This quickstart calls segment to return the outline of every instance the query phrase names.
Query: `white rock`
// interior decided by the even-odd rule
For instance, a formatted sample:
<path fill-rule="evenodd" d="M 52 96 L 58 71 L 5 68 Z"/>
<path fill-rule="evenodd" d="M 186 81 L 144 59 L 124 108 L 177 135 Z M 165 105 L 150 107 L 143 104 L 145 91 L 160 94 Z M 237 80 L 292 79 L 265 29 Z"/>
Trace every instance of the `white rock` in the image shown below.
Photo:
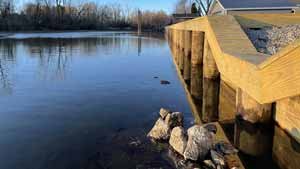
<path fill-rule="evenodd" d="M 180 154 L 183 155 L 187 144 L 187 137 L 183 128 L 181 127 L 176 127 L 172 130 L 170 138 L 169 143 L 174 150 Z"/>
<path fill-rule="evenodd" d="M 179 126 L 183 126 L 183 122 L 184 118 L 182 113 L 180 112 L 174 112 L 172 113 L 167 115 L 165 119 L 166 124 L 172 129 L 175 127 Z"/>
<path fill-rule="evenodd" d="M 212 148 L 213 146 L 213 134 L 203 127 L 198 125 L 196 125 L 188 129 L 188 139 L 187 146 L 185 150 L 184 155 L 185 160 L 190 160 L 197 161 L 198 159 L 203 160 Z"/>
<path fill-rule="evenodd" d="M 214 163 L 218 165 L 225 166 L 225 160 L 223 156 L 217 152 L 213 150 L 211 150 L 210 153 L 211 153 L 211 157 Z"/>
<path fill-rule="evenodd" d="M 167 109 L 161 108 L 159 113 L 162 119 L 165 119 L 167 115 L 173 113 L 171 111 Z"/>
<path fill-rule="evenodd" d="M 166 124 L 162 118 L 159 118 L 156 122 L 154 126 L 148 134 L 147 136 L 152 138 L 156 140 L 165 140 L 169 139 L 170 135 L 170 129 L 168 125 Z"/>

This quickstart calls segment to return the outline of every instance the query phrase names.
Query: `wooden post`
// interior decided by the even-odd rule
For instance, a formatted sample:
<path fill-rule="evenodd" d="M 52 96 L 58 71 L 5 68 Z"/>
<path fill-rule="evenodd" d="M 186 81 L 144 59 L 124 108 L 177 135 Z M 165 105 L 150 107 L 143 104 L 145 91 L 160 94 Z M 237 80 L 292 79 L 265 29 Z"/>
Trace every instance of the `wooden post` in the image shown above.
<path fill-rule="evenodd" d="M 142 14 L 140 10 L 138 10 L 138 36 L 140 36 L 142 31 Z"/>
<path fill-rule="evenodd" d="M 203 97 L 202 116 L 202 120 L 205 122 L 209 122 L 218 121 L 218 113 L 219 95 L 220 75 L 216 63 L 212 54 L 211 49 L 206 38 L 205 39 L 204 46 L 203 67 Z"/>
<path fill-rule="evenodd" d="M 272 127 L 271 123 L 272 119 L 272 104 L 263 104 L 265 105 L 260 104 L 247 94 L 240 89 L 237 89 L 237 96 L 236 100 L 237 112 L 235 127 L 235 135 L 234 142 L 237 148 L 238 148 L 243 152 L 249 155 L 256 156 L 264 155 L 265 153 L 270 152 L 272 143 Z"/>
<path fill-rule="evenodd" d="M 175 29 L 174 30 L 174 51 L 175 55 L 174 56 L 175 62 L 178 66 L 178 62 L 179 48 L 179 30 Z"/>
<path fill-rule="evenodd" d="M 222 75 L 220 84 L 219 101 L 219 122 L 224 123 L 232 123 L 232 125 L 235 121 L 236 113 L 236 87 L 232 85 L 232 84 L 225 81 L 224 82 L 224 78 Z"/>
<path fill-rule="evenodd" d="M 279 125 L 275 127 L 275 134 L 273 144 L 273 158 L 276 163 L 283 169 L 294 169 L 299 168 L 300 164 L 300 118 L 299 114 L 300 108 L 300 96 L 294 96 L 296 97 L 285 98 L 277 101 L 276 104 L 275 122 Z"/>
<path fill-rule="evenodd" d="M 190 85 L 191 73 L 191 47 L 192 35 L 192 31 L 187 30 L 187 31 L 184 32 L 185 36 L 184 45 L 184 64 L 183 79 L 186 81 L 187 85 Z"/>
<path fill-rule="evenodd" d="M 203 66 L 204 38 L 204 32 L 194 31 L 192 33 L 192 47 L 191 66 L 191 86 L 190 90 L 192 97 L 196 100 L 200 101 L 200 103 L 202 103 L 203 87 L 202 83 L 203 75 Z"/>
<path fill-rule="evenodd" d="M 273 146 L 273 159 L 278 165 L 281 169 L 298 169 L 300 166 L 300 143 L 296 139 L 292 137 L 282 129 L 280 127 L 276 126 L 275 125 L 275 130 Z"/>
<path fill-rule="evenodd" d="M 178 58 L 179 68 L 181 72 L 182 73 L 183 73 L 184 63 L 184 51 L 185 37 L 184 30 L 180 30 L 179 33 L 179 53 Z"/>

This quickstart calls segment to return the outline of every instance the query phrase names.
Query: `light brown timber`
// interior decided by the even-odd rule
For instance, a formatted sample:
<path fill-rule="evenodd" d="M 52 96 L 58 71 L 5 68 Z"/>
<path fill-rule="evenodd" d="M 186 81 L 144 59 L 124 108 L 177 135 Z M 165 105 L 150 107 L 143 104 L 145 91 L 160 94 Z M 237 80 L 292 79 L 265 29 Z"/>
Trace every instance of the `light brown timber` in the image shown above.
<path fill-rule="evenodd" d="M 220 76 L 216 63 L 212 54 L 211 48 L 206 38 L 205 37 L 204 45 L 203 66 L 203 95 L 202 116 L 202 120 L 205 122 L 213 122 L 218 120 L 218 112 L 219 96 L 219 92 Z"/>
<path fill-rule="evenodd" d="M 239 89 L 238 88 L 236 95 L 237 118 L 235 125 L 235 132 L 234 141 L 236 146 L 243 152 L 249 155 L 256 156 L 263 155 L 267 153 L 271 150 L 272 140 L 272 135 L 269 133 L 272 133 L 271 120 L 272 122 L 272 104 L 266 104 L 262 105 L 260 104 L 250 96 L 246 93 Z"/>
<path fill-rule="evenodd" d="M 274 161 L 278 164 L 281 169 L 298 169 L 300 166 L 300 143 L 295 140 L 291 137 L 283 130 L 280 128 L 276 126 L 275 129 L 275 133 L 273 145 L 273 157 Z"/>
<path fill-rule="evenodd" d="M 236 90 L 237 89 L 233 88 L 223 80 L 221 80 L 220 84 L 219 103 L 219 121 L 222 123 L 234 123 L 235 118 L 236 116 Z"/>
<path fill-rule="evenodd" d="M 283 129 L 296 140 L 300 143 L 300 114 L 299 116 L 300 108 L 300 96 L 295 96 L 297 97 L 288 98 L 277 101 L 276 106 L 275 120 L 279 125 L 282 129 Z"/>
<path fill-rule="evenodd" d="M 187 81 L 188 84 L 190 84 L 191 74 L 191 51 L 192 35 L 192 31 L 186 30 L 188 31 L 184 31 L 185 36 L 184 45 L 184 62 L 183 77 L 185 81 Z"/>
<path fill-rule="evenodd" d="M 204 36 L 205 36 L 204 32 L 197 31 L 193 31 L 192 36 L 192 48 L 191 67 L 191 95 L 202 104 L 200 105 L 202 106 L 203 84 L 202 86 L 203 72 L 203 62 L 204 42 Z"/>

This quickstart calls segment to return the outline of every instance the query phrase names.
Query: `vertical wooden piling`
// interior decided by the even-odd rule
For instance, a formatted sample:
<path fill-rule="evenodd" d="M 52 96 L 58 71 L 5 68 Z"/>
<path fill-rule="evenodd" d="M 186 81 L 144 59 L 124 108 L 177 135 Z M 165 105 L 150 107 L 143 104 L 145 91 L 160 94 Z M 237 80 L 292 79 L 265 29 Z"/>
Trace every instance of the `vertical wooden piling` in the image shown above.
<path fill-rule="evenodd" d="M 209 122 L 218 121 L 218 112 L 219 96 L 220 76 L 216 63 L 212 54 L 211 49 L 206 38 L 205 39 L 204 46 L 203 67 L 203 95 L 202 116 L 202 120 L 205 122 Z"/>
<path fill-rule="evenodd" d="M 237 97 L 236 99 L 237 113 L 235 125 L 235 135 L 234 142 L 237 148 L 238 148 L 243 152 L 249 155 L 256 156 L 264 155 L 265 153 L 270 152 L 272 143 L 272 128 L 271 124 L 272 118 L 272 104 L 260 104 L 250 96 L 246 93 L 241 90 L 242 89 L 237 89 Z"/>
<path fill-rule="evenodd" d="M 178 58 L 179 68 L 181 72 L 182 73 L 183 73 L 184 65 L 184 49 L 185 39 L 185 35 L 184 30 L 179 30 L 179 53 Z"/>
<path fill-rule="evenodd" d="M 187 30 L 187 31 L 184 32 L 185 36 L 185 38 L 184 43 L 185 41 L 184 48 L 184 60 L 183 58 L 184 63 L 183 78 L 186 82 L 189 86 L 190 85 L 191 73 L 191 47 L 192 35 L 192 31 Z"/>
<path fill-rule="evenodd" d="M 140 36 L 142 31 L 142 14 L 140 10 L 138 10 L 138 36 Z"/>
<path fill-rule="evenodd" d="M 202 103 L 203 87 L 202 83 L 203 75 L 203 62 L 204 42 L 204 32 L 194 31 L 192 33 L 192 47 L 191 66 L 191 82 L 190 91 L 192 96 L 197 102 Z"/>
<path fill-rule="evenodd" d="M 296 139 L 292 137 L 282 129 L 278 126 L 275 126 L 275 130 L 273 146 L 273 159 L 278 165 L 281 169 L 296 169 L 300 168 L 300 143 Z"/>

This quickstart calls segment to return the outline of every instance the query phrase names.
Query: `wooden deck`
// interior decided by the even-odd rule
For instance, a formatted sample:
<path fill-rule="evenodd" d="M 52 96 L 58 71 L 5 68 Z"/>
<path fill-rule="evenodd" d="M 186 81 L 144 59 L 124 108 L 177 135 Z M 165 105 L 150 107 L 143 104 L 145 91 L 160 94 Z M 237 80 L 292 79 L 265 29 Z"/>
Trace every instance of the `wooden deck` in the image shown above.
<path fill-rule="evenodd" d="M 235 16 L 218 16 L 202 17 L 172 25 L 166 28 L 166 33 L 174 59 L 174 63 L 178 70 L 179 76 L 184 76 L 182 80 L 188 95 L 193 110 L 197 120 L 202 119 L 203 122 L 220 121 L 224 121 L 235 122 L 235 145 L 242 151 L 251 155 L 259 155 L 271 150 L 272 141 L 279 143 L 275 140 L 282 137 L 270 135 L 274 127 L 272 121 L 275 120 L 280 129 L 293 139 L 300 147 L 300 44 L 300 40 L 296 41 L 272 56 L 264 54 L 258 52 L 241 27 L 250 28 L 259 28 L 267 26 L 280 26 L 292 24 L 300 24 L 300 15 L 292 14 L 244 14 Z M 293 151 L 294 156 L 289 157 L 292 161 L 299 157 L 299 152 L 292 147 L 285 147 L 277 151 L 279 146 L 277 143 L 275 148 L 273 147 L 274 158 L 278 160 L 281 167 L 289 161 L 284 158 L 281 161 L 279 152 L 285 153 Z M 190 86 L 191 81 L 199 83 L 199 91 L 202 90 L 202 99 L 195 101 Z M 193 32 L 193 36 L 202 31 L 204 42 L 200 39 L 195 41 L 195 38 L 190 42 L 185 42 L 185 40 L 190 38 L 188 32 Z M 197 48 L 201 49 L 201 55 L 192 53 L 195 51 L 193 48 Z M 286 168 L 293 169 L 297 167 L 294 162 Z M 204 80 L 200 84 L 197 79 L 200 77 Z M 195 67 L 201 67 L 200 70 L 195 71 Z M 196 72 L 200 73 L 196 76 L 191 72 Z M 193 46 L 192 49 L 187 49 L 187 46 Z M 243 122 L 237 122 L 241 118 Z M 184 45 L 190 43 L 193 45 Z M 247 143 L 243 142 L 247 139 Z"/>

